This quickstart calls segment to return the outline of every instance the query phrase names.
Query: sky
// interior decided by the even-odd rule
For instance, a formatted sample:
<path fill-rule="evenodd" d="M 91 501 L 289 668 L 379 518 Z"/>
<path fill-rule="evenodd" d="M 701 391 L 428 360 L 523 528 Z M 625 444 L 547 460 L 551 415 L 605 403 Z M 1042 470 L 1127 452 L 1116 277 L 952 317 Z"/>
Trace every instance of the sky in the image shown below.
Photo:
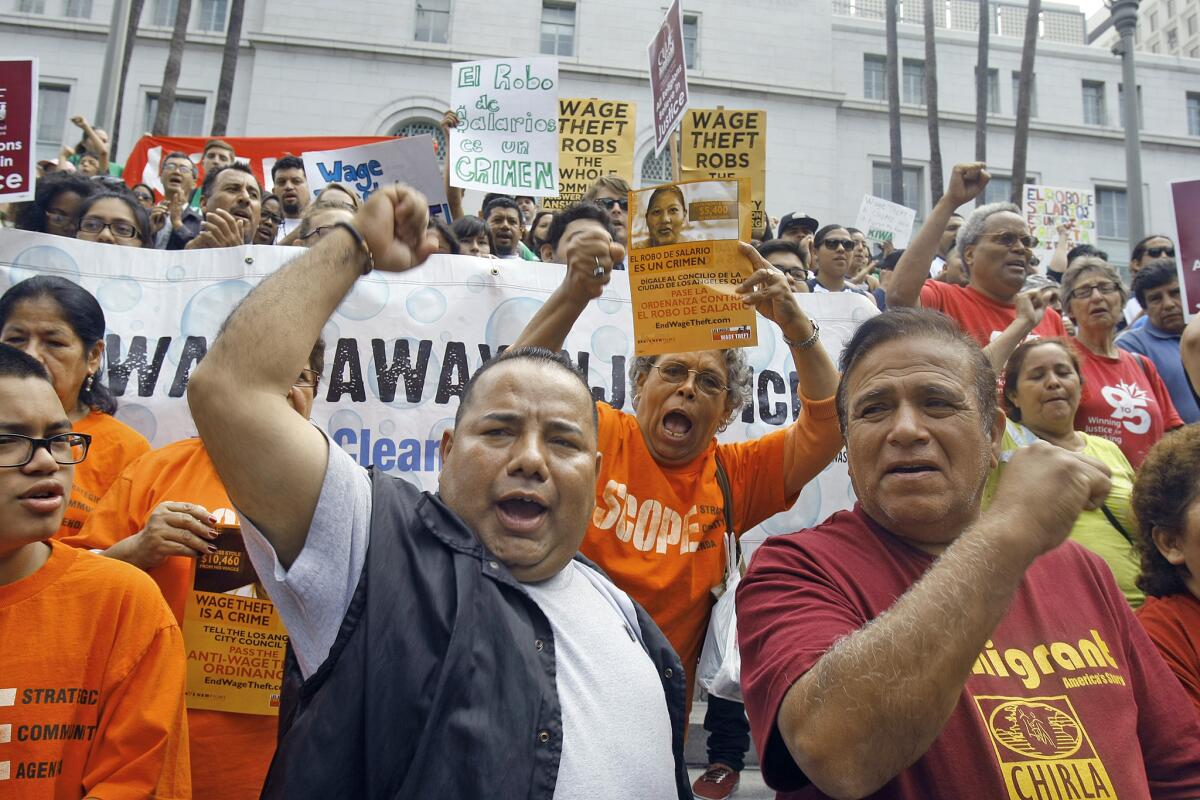
<path fill-rule="evenodd" d="M 1074 5 L 1079 7 L 1085 14 L 1089 16 L 1104 5 L 1103 0 L 1056 0 L 1056 2 L 1061 2 L 1066 5 Z"/>

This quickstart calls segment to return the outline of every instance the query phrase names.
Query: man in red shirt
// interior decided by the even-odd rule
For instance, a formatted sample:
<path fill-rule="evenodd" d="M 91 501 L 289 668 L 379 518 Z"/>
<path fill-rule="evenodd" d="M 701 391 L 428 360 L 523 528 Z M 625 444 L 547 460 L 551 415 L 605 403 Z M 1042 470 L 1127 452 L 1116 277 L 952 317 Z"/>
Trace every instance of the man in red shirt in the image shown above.
<path fill-rule="evenodd" d="M 1111 485 L 1105 466 L 1085 456 L 1040 442 L 1022 450 L 1008 463 L 987 513 L 980 514 L 980 496 L 1005 424 L 996 407 L 995 376 L 981 351 L 944 316 L 901 309 L 866 321 L 843 350 L 837 402 L 857 505 L 813 529 L 768 539 L 758 550 L 737 594 L 744 695 L 766 782 L 786 798 L 856 797 L 891 798 L 1191 798 L 1200 797 L 1200 727 L 1181 688 L 1128 608 L 1104 562 L 1066 539 L 1081 510 L 1100 506 Z"/>
<path fill-rule="evenodd" d="M 1029 270 L 1033 241 L 1026 221 L 1017 206 L 1007 203 L 993 203 L 976 208 L 958 231 L 956 244 L 970 281 L 966 287 L 929 280 L 929 266 L 950 219 L 958 208 L 981 195 L 991 177 L 982 162 L 955 165 L 945 192 L 905 251 L 894 272 L 887 293 L 887 308 L 922 307 L 941 311 L 952 318 L 983 347 L 999 336 L 1016 319 L 1015 298 L 1021 291 Z M 1027 333 L 1037 336 L 1067 336 L 1061 317 L 1054 309 L 1047 309 L 1043 319 Z"/>

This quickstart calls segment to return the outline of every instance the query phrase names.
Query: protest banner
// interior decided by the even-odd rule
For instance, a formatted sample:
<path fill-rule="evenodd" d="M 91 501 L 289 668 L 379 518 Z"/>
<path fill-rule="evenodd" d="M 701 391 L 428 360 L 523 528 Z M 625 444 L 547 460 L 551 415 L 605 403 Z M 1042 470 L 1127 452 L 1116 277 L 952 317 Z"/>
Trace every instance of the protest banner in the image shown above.
<path fill-rule="evenodd" d="M 881 244 L 890 243 L 897 250 L 908 246 L 916 214 L 915 210 L 871 195 L 864 195 L 854 226 L 863 232 L 868 241 Z"/>
<path fill-rule="evenodd" d="M 543 200 L 540 208 L 554 211 L 561 210 L 580 201 L 597 178 L 614 175 L 632 183 L 634 166 L 636 106 L 633 102 L 577 98 L 559 98 L 559 173 L 558 196 Z"/>
<path fill-rule="evenodd" d="M 237 160 L 249 165 L 265 192 L 269 192 L 273 184 L 270 175 L 271 165 L 284 155 L 299 155 L 306 151 L 324 151 L 393 140 L 394 137 L 360 136 L 351 137 L 312 136 L 308 137 L 222 137 L 235 151 Z M 139 183 L 146 183 L 161 196 L 163 188 L 159 175 L 163 158 L 173 152 L 184 152 L 199 166 L 205 144 L 212 137 L 195 137 L 155 136 L 145 135 L 135 143 L 124 165 L 123 180 L 131 187 Z"/>
<path fill-rule="evenodd" d="M 1173 212 L 1172 217 L 1176 247 L 1176 261 L 1179 274 L 1179 285 L 1186 319 L 1190 320 L 1194 314 L 1200 313 L 1200 226 L 1196 223 L 1200 218 L 1200 178 L 1171 182 L 1170 189 Z"/>
<path fill-rule="evenodd" d="M 259 581 L 246 549 L 239 526 L 217 526 L 218 536 L 211 542 L 218 550 L 203 555 L 196 563 L 194 586 L 186 602 L 183 624 L 183 633 L 187 657 L 185 702 L 188 708 L 263 715 L 278 715 L 288 636 L 278 613 Z"/>
<path fill-rule="evenodd" d="M 746 178 L 750 187 L 751 231 L 762 232 L 767 226 L 765 203 L 766 112 L 762 110 L 729 110 L 719 107 L 715 109 L 688 109 L 683 118 L 681 142 L 681 175 L 684 180 Z"/>
<path fill-rule="evenodd" d="M 18 202 L 32 199 L 35 181 L 38 80 L 37 58 L 0 58 L 0 202 Z"/>
<path fill-rule="evenodd" d="M 452 68 L 451 107 L 457 115 L 459 124 L 451 130 L 447 164 L 453 186 L 483 191 L 539 197 L 554 196 L 558 191 L 558 63 L 554 57 L 531 57 L 454 63 Z"/>
<path fill-rule="evenodd" d="M 752 346 L 757 344 L 756 314 L 734 291 L 752 272 L 751 266 L 738 251 L 738 242 L 750 240 L 748 189 L 745 179 L 671 184 L 630 192 L 629 211 L 631 248 L 627 258 L 636 352 L 637 356 Z"/>
<path fill-rule="evenodd" d="M 436 255 L 420 268 L 402 273 L 373 272 L 361 278 L 324 327 L 326 366 L 311 419 L 359 463 L 404 477 L 427 491 L 437 491 L 441 432 L 451 426 L 465 382 L 487 360 L 513 341 L 562 281 L 564 266 L 546 263 L 532 270 L 523 262 Z M 117 418 L 138 429 L 156 448 L 196 434 L 185 398 L 188 373 L 204 355 L 224 318 L 261 279 L 301 252 L 295 248 L 262 246 L 186 251 L 127 248 L 16 230 L 0 230 L 0 291 L 34 274 L 59 274 L 85 287 L 97 298 L 107 318 L 102 378 L 118 400 Z M 563 347 L 580 364 L 597 399 L 632 413 L 632 393 L 628 376 L 634 342 L 628 274 L 614 271 L 603 295 L 585 308 Z M 720 438 L 732 442 L 762 436 L 792 422 L 799 412 L 795 366 L 776 326 L 767 323 L 760 332 L 757 346 L 744 350 L 752 371 L 750 401 Z M 804 488 L 795 507 L 745 534 L 742 540 L 809 527 L 855 501 L 841 456 Z M 860 322 L 879 312 L 849 293 L 795 295 L 803 310 L 821 325 L 822 346 L 835 355 Z"/>
<path fill-rule="evenodd" d="M 1095 245 L 1097 240 L 1095 195 L 1092 190 L 1063 188 L 1040 185 L 1024 185 L 1023 210 L 1032 235 L 1040 243 L 1034 250 L 1042 264 L 1041 271 L 1045 272 L 1045 265 L 1053 255 L 1058 236 L 1056 228 L 1061 224 L 1072 224 L 1072 245 L 1081 244 Z"/>
<path fill-rule="evenodd" d="M 673 0 L 666 13 L 653 40 L 648 44 L 648 55 L 651 87 L 653 100 L 653 115 L 655 134 L 655 154 L 659 155 L 683 117 L 689 99 L 682 27 L 682 16 L 680 0 Z"/>
<path fill-rule="evenodd" d="M 314 196 L 329 183 L 340 183 L 355 191 L 364 203 L 380 187 L 396 183 L 406 183 L 424 194 L 429 202 L 432 214 L 435 210 L 445 220 L 450 219 L 444 181 L 437 164 L 436 147 L 432 136 L 422 135 L 408 138 L 393 138 L 377 143 L 330 150 L 307 151 L 302 154 L 307 181 Z"/>

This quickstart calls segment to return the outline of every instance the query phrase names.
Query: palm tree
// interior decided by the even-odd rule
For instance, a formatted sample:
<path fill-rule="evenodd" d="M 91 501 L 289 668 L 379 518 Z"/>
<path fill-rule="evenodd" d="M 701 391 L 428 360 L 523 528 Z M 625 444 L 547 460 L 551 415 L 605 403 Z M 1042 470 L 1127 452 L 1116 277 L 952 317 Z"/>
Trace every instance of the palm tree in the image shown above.
<path fill-rule="evenodd" d="M 897 0 L 886 0 L 886 70 L 890 140 L 891 201 L 903 205 L 903 170 L 900 110 L 899 72 L 898 63 Z"/>
<path fill-rule="evenodd" d="M 161 136 L 168 134 L 170 117 L 173 109 L 190 14 L 191 0 L 178 0 L 177 12 L 170 42 L 163 80 L 158 99 L 156 114 L 152 129 L 152 135 Z"/>
<path fill-rule="evenodd" d="M 991 6 L 989 0 L 980 0 L 979 5 L 978 40 L 978 52 L 976 70 L 976 120 L 975 143 L 975 161 L 986 162 L 987 117 L 989 97 L 989 50 Z M 982 193 L 976 200 L 976 205 L 982 205 L 985 201 Z"/>
<path fill-rule="evenodd" d="M 124 91 L 140 19 L 144 5 L 144 0 L 131 0 L 127 27 L 127 31 L 122 59 L 113 120 L 110 135 L 109 147 L 111 155 L 117 153 L 118 141 L 123 105 Z"/>
<path fill-rule="evenodd" d="M 1019 80 L 1014 139 L 1012 178 L 1012 194 L 1011 201 L 1019 205 L 1022 199 L 1026 173 L 1028 133 L 1030 119 L 1032 87 L 1039 24 L 1041 0 L 1028 0 L 1028 11 L 1024 34 L 1024 40 Z"/>
<path fill-rule="evenodd" d="M 227 31 L 219 80 L 211 135 L 222 136 L 226 135 L 231 98 L 239 54 L 240 35 L 244 14 L 245 0 L 233 0 L 230 8 Z"/>
<path fill-rule="evenodd" d="M 933 8 L 933 0 L 924 0 L 923 14 L 925 42 L 925 89 L 927 108 L 927 119 L 930 159 L 930 185 L 932 196 L 931 207 L 937 203 L 943 192 L 943 168 L 940 144 L 937 67 L 935 35 L 935 20 Z"/>

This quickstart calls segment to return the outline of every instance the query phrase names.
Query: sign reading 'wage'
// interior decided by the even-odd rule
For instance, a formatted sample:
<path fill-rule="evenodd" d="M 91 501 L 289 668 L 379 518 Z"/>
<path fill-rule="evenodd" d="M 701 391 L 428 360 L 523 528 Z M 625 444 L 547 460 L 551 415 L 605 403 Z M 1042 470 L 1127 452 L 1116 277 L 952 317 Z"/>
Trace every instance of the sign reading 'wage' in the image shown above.
<path fill-rule="evenodd" d="M 448 164 L 451 185 L 483 191 L 544 197 L 558 195 L 558 71 L 556 58 L 536 57 L 455 63 L 452 71 L 451 106 L 459 118 L 459 125 L 451 131 Z"/>

